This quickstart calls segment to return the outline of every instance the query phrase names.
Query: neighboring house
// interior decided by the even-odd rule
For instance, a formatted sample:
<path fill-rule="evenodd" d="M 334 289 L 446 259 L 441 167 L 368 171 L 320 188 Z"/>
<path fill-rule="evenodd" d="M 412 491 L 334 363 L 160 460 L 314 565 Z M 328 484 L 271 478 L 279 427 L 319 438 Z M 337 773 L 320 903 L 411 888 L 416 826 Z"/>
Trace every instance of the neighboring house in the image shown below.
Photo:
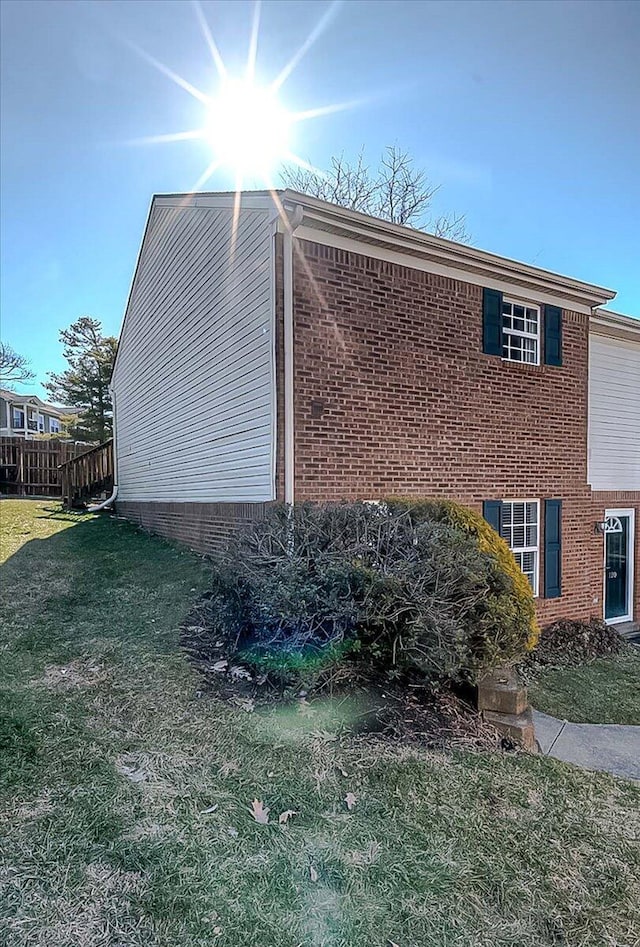
<path fill-rule="evenodd" d="M 205 552 L 219 545 L 234 525 L 261 514 L 269 501 L 375 499 L 391 495 L 452 497 L 482 512 L 509 543 L 535 591 L 541 621 L 599 615 L 613 622 L 640 618 L 640 529 L 635 528 L 640 512 L 640 322 L 601 310 L 614 292 L 287 191 L 276 193 L 245 193 L 236 214 L 233 195 L 209 194 L 154 197 L 133 281 L 112 379 L 119 513 L 149 528 Z"/>
<path fill-rule="evenodd" d="M 76 410 L 52 405 L 45 402 L 35 395 L 22 395 L 7 389 L 0 389 L 0 435 L 7 436 L 17 436 L 31 438 L 44 434 L 53 435 L 64 435 L 64 418 Z"/>

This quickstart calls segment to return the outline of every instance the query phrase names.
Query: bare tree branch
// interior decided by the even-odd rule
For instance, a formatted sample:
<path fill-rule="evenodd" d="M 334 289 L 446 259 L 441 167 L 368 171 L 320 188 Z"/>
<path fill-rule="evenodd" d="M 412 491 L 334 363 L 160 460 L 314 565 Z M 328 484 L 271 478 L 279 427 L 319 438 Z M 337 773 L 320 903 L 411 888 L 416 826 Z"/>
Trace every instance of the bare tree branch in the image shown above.
<path fill-rule="evenodd" d="M 464 214 L 442 215 L 435 217 L 430 213 L 433 200 L 440 187 L 429 181 L 425 172 L 415 167 L 414 160 L 410 154 L 394 145 L 386 147 L 380 159 L 377 171 L 373 172 L 365 162 L 363 147 L 354 162 L 345 159 L 344 153 L 332 157 L 328 171 L 315 171 L 295 166 L 286 166 L 281 173 L 282 182 L 290 188 L 338 205 L 384 219 L 397 224 L 430 231 L 436 235 L 460 242 L 470 242 L 470 237 L 466 230 Z"/>
<path fill-rule="evenodd" d="M 13 384 L 30 380 L 34 378 L 34 374 L 29 367 L 29 363 L 27 359 L 19 354 L 9 345 L 0 341 L 0 381 L 4 384 Z"/>
<path fill-rule="evenodd" d="M 459 215 L 453 214 L 449 216 L 440 216 L 434 219 L 432 223 L 432 231 L 434 235 L 458 242 L 466 243 L 470 243 L 470 236 L 466 229 L 466 219 L 464 215 Z"/>

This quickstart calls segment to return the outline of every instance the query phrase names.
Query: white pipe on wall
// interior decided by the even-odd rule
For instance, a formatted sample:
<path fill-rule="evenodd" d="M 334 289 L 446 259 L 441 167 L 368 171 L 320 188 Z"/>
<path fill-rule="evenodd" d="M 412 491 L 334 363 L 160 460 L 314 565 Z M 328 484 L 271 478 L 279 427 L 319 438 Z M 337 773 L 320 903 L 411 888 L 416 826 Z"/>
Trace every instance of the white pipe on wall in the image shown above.
<path fill-rule="evenodd" d="M 116 498 L 118 491 L 118 485 L 114 484 L 113 490 L 111 496 L 107 499 L 100 503 L 88 507 L 88 511 L 94 513 L 106 509 L 112 505 Z"/>
<path fill-rule="evenodd" d="M 295 499 L 295 453 L 294 430 L 294 323 L 293 300 L 293 233 L 302 222 L 304 212 L 302 205 L 296 205 L 284 222 L 285 226 L 283 241 L 284 325 L 284 398 L 285 456 L 284 460 L 285 470 L 284 501 L 288 504 L 293 504 Z"/>
<path fill-rule="evenodd" d="M 109 390 L 111 395 L 112 403 L 113 426 L 112 441 L 114 484 L 111 496 L 100 503 L 88 507 L 88 512 L 97 512 L 112 506 L 116 499 L 118 491 L 118 469 L 117 446 L 116 415 L 116 404 L 115 393 L 110 385 Z"/>

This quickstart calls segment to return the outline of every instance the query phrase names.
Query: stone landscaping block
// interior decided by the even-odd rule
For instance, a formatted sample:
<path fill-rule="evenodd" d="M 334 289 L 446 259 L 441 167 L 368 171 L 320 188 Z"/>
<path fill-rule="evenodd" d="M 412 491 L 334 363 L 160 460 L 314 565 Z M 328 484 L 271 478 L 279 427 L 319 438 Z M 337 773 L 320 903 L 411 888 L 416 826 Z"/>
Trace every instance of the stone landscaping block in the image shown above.
<path fill-rule="evenodd" d="M 527 707 L 521 714 L 507 714 L 491 711 L 483 711 L 484 720 L 494 726 L 502 734 L 508 737 L 514 742 L 533 752 L 538 752 L 531 707 Z"/>
<path fill-rule="evenodd" d="M 480 679 L 478 685 L 478 710 L 513 715 L 519 715 L 525 712 L 528 706 L 527 690 L 520 682 L 515 672 L 511 669 L 499 669 L 484 674 Z"/>

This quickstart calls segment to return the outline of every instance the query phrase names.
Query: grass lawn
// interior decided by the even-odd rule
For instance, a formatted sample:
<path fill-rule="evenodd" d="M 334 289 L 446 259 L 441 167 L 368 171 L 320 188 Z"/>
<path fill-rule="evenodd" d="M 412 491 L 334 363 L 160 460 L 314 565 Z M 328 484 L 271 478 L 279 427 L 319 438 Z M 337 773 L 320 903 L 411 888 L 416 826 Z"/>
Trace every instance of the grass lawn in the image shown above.
<path fill-rule="evenodd" d="M 581 667 L 561 669 L 548 668 L 537 672 L 529 688 L 530 699 L 537 709 L 560 718 L 579 723 L 606 723 L 640 725 L 640 650 L 630 647 L 628 652 L 616 657 L 600 659 Z"/>
<path fill-rule="evenodd" d="M 5 543 L 1 582 L 2 632 L 0 753 L 1 793 L 0 943 L 9 947 L 157 947 L 390 947 L 634 947 L 640 935 L 640 788 L 535 756 L 431 751 L 391 744 L 348 732 L 356 707 L 329 708 L 313 701 L 309 713 L 279 709 L 250 713 L 202 694 L 199 679 L 178 648 L 177 627 L 209 580 L 205 562 L 116 520 L 60 512 L 52 502 L 2 501 L 0 508 Z M 248 810 L 255 797 L 271 809 L 271 824 L 257 824 Z M 281 826 L 277 816 L 289 808 L 297 813 Z M 350 791 L 357 801 L 350 811 L 343 800 Z"/>

